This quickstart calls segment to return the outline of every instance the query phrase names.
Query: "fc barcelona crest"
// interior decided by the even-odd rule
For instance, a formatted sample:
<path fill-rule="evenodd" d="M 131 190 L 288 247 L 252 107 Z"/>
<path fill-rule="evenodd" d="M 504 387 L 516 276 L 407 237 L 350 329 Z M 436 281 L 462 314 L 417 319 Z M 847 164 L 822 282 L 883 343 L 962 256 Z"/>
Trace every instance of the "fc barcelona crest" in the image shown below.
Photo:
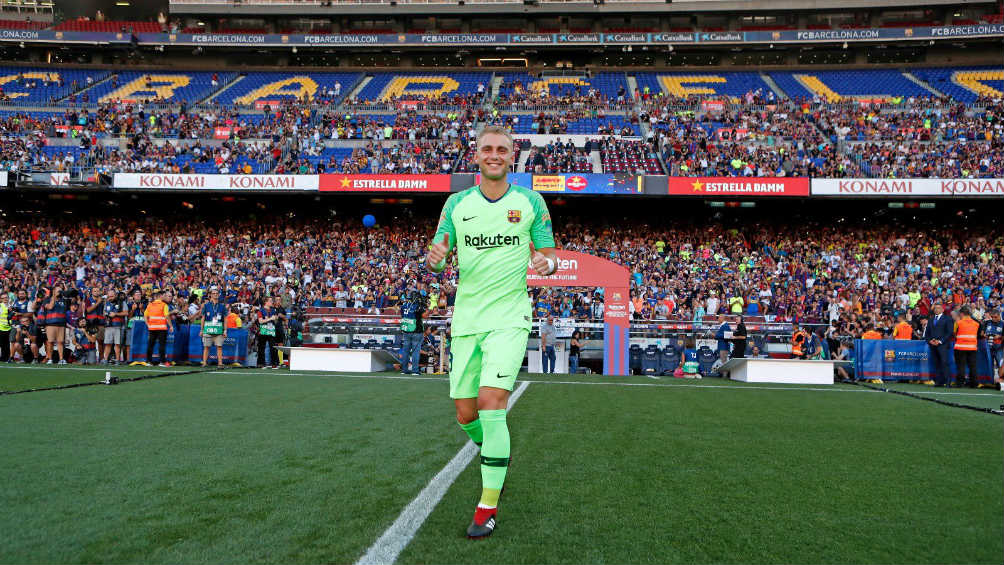
<path fill-rule="evenodd" d="M 508 218 L 509 222 L 514 223 L 519 223 L 521 220 L 521 210 L 508 210 Z"/>

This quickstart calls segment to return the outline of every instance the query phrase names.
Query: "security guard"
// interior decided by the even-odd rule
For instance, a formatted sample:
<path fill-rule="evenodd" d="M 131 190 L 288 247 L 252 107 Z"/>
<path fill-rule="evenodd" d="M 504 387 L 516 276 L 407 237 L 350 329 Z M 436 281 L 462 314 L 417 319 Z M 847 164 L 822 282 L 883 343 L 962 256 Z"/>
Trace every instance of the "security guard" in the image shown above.
<path fill-rule="evenodd" d="M 10 337 L 12 328 L 10 318 L 11 310 L 8 305 L 8 293 L 0 289 L 0 362 L 7 362 L 10 358 Z"/>
<path fill-rule="evenodd" d="M 793 323 L 792 348 L 792 357 L 798 359 L 806 359 L 806 349 L 809 337 L 807 332 L 802 328 L 798 322 Z"/>
<path fill-rule="evenodd" d="M 978 373 L 978 339 L 980 324 L 972 318 L 969 306 L 963 306 L 960 310 L 961 318 L 955 323 L 955 338 L 956 386 L 960 387 L 967 385 L 972 388 L 977 387 Z M 968 366 L 968 380 L 964 377 Z"/>

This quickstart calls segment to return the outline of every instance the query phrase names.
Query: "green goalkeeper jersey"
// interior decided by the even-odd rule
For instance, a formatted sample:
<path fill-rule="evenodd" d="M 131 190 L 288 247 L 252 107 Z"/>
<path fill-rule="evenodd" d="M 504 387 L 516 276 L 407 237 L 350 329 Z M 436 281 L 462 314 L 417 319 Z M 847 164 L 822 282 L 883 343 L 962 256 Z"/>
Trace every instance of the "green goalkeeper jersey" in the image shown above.
<path fill-rule="evenodd" d="M 526 277 L 530 256 L 530 242 L 538 249 L 555 246 L 549 212 L 541 195 L 523 187 L 511 185 L 502 197 L 494 201 L 488 200 L 477 185 L 449 197 L 444 207 L 433 242 L 442 242 L 445 234 L 449 234 L 450 249 L 457 248 L 459 278 L 451 331 L 451 336 L 462 336 L 509 328 L 531 328 L 531 306 L 527 291 Z"/>

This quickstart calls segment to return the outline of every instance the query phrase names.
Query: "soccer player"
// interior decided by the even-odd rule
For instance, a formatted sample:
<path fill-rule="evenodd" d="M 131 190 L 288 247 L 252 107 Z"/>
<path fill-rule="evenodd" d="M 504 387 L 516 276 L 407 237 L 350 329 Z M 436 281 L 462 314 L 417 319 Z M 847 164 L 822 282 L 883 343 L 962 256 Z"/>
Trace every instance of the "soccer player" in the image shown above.
<path fill-rule="evenodd" d="M 543 198 L 538 193 L 508 183 L 507 175 L 514 162 L 513 138 L 504 128 L 489 125 L 477 137 L 475 158 L 481 173 L 482 183 L 452 195 L 447 201 L 426 259 L 428 268 L 437 273 L 443 271 L 449 251 L 456 247 L 460 275 L 452 324 L 450 388 L 460 426 L 481 449 L 482 495 L 466 535 L 474 540 L 491 535 L 496 525 L 497 507 L 510 459 L 510 436 L 506 421 L 507 403 L 525 354 L 531 323 L 531 307 L 526 284 L 527 263 L 540 276 L 552 275 L 558 269 L 550 216 Z"/>

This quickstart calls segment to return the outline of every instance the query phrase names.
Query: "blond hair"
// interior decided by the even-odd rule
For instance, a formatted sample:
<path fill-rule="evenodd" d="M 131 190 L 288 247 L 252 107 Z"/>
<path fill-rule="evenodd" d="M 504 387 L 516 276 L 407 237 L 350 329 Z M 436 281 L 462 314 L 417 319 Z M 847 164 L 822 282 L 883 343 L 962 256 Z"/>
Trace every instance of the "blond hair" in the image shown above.
<path fill-rule="evenodd" d="M 514 147 L 514 141 L 510 131 L 507 129 L 497 125 L 488 125 L 479 132 L 476 139 L 477 146 L 480 147 L 481 141 L 483 137 L 489 134 L 497 134 L 506 137 L 509 141 L 511 147 Z"/>

